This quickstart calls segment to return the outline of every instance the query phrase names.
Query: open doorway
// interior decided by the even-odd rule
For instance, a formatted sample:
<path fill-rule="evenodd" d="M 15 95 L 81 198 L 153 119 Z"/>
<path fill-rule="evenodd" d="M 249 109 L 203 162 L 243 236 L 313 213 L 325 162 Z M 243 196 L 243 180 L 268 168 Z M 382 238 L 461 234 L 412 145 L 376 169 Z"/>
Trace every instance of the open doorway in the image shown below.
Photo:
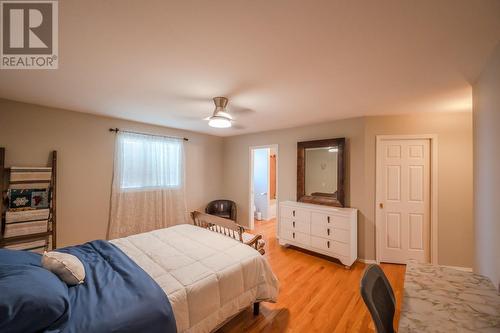
<path fill-rule="evenodd" d="M 255 221 L 270 221 L 275 219 L 277 215 L 278 201 L 278 177 L 277 173 L 278 167 L 278 149 L 277 145 L 268 145 L 266 146 L 250 147 L 250 186 L 249 190 L 250 206 L 250 214 L 249 219 L 251 229 L 254 229 Z"/>

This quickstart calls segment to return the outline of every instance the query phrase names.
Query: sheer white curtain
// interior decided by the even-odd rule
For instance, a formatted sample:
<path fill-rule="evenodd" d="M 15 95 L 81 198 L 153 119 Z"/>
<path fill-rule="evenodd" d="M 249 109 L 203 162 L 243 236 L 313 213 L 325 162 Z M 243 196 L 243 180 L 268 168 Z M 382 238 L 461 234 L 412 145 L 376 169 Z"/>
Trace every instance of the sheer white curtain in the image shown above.
<path fill-rule="evenodd" d="M 153 230 L 184 223 L 186 218 L 186 208 L 184 182 L 184 144 L 182 139 L 155 136 L 125 132 L 118 132 L 116 139 L 113 182 L 112 189 L 110 219 L 108 234 L 108 238 L 112 239 Z"/>

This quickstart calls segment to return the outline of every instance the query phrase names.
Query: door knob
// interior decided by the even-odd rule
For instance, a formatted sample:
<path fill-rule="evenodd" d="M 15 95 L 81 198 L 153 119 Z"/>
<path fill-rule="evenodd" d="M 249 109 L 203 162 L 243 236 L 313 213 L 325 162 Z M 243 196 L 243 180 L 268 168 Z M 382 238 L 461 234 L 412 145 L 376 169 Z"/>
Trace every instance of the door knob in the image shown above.
<path fill-rule="evenodd" d="M 383 203 L 379 203 L 380 210 L 381 209 L 385 208 L 384 207 L 384 204 Z"/>

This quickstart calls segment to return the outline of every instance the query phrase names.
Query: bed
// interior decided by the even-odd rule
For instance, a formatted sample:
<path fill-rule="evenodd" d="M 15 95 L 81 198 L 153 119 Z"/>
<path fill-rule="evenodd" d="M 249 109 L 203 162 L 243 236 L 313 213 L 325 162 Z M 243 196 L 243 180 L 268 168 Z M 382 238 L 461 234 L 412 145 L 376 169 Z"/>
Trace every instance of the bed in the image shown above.
<path fill-rule="evenodd" d="M 278 294 L 278 282 L 265 258 L 258 253 L 255 249 L 229 237 L 200 227 L 184 224 L 111 241 L 152 277 L 167 295 L 174 313 L 178 332 L 209 332 L 213 331 L 244 309 L 254 303 L 264 301 L 275 302 Z"/>
<path fill-rule="evenodd" d="M 0 292 L 12 292 L 0 298 L 0 315 L 18 313 L 19 324 L 12 332 L 46 331 L 67 333 L 88 331 L 97 332 L 198 332 L 212 332 L 246 308 L 263 301 L 275 302 L 278 294 L 278 282 L 265 258 L 254 248 L 229 237 L 207 229 L 185 224 L 109 241 L 97 241 L 57 250 L 75 255 L 84 264 L 86 273 L 85 283 L 75 286 L 67 286 L 53 274 L 41 267 L 39 254 L 7 250 L 0 250 Z M 33 313 L 39 313 L 40 319 L 34 319 L 31 314 L 26 312 L 26 305 L 35 299 L 42 303 L 43 314 L 39 309 Z M 15 298 L 16 290 L 24 290 L 23 298 Z M 0 319 L 0 331 L 5 330 L 5 322 Z M 33 276 L 38 282 L 28 280 Z M 52 313 L 55 320 L 49 319 Z"/>

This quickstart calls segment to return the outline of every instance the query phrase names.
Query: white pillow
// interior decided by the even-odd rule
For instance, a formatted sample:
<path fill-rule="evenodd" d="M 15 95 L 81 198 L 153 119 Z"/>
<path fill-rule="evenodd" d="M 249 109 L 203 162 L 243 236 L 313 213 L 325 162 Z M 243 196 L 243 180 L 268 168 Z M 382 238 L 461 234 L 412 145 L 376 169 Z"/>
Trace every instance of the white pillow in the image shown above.
<path fill-rule="evenodd" d="M 48 252 L 44 252 L 42 259 L 42 266 L 46 269 L 57 275 L 64 282 L 69 285 L 75 285 L 83 283 L 85 278 L 85 270 L 83 265 L 81 261 L 75 256 L 70 254 L 53 251 Z"/>

